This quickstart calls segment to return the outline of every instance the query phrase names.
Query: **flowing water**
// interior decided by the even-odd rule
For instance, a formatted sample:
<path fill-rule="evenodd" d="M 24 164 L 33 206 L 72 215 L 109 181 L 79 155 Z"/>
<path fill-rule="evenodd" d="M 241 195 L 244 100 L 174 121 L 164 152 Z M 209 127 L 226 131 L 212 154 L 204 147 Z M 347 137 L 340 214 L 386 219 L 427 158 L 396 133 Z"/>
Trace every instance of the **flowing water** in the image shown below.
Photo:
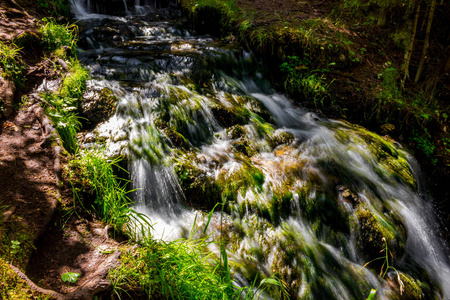
<path fill-rule="evenodd" d="M 379 252 L 387 245 L 391 254 L 390 262 L 398 270 L 389 272 L 379 292 L 381 299 L 448 299 L 450 295 L 450 272 L 447 249 L 443 247 L 437 236 L 437 225 L 431 204 L 422 187 L 419 169 L 414 159 L 397 144 L 355 125 L 323 118 L 297 107 L 288 99 L 275 91 L 263 77 L 261 66 L 250 53 L 207 36 L 200 36 L 180 25 L 181 16 L 172 3 L 162 4 L 156 1 L 122 2 L 122 17 L 93 13 L 91 1 L 75 1 L 74 10 L 81 28 L 80 58 L 92 75 L 88 89 L 109 89 L 120 99 L 114 116 L 86 136 L 86 147 L 92 146 L 93 139 L 105 143 L 110 156 L 123 155 L 128 157 L 136 210 L 149 216 L 154 224 L 153 238 L 173 239 L 189 235 L 190 228 L 203 228 L 207 214 L 217 203 L 225 200 L 223 221 L 217 212 L 208 231 L 213 235 L 221 231 L 231 260 L 236 285 L 249 285 L 255 277 L 261 278 L 275 275 L 285 281 L 291 297 L 302 299 L 364 299 L 378 284 L 383 259 L 363 268 L 365 263 L 385 254 Z M 400 285 L 404 285 L 403 296 L 399 296 Z"/>

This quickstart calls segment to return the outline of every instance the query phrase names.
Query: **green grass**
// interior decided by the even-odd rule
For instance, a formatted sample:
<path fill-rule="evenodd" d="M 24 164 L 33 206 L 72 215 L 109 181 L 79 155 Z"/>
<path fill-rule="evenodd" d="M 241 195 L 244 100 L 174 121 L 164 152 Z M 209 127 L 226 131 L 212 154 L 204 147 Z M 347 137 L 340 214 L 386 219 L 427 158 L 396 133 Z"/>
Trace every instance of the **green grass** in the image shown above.
<path fill-rule="evenodd" d="M 63 25 L 57 24 L 54 20 L 43 18 L 44 24 L 40 27 L 39 32 L 41 39 L 41 43 L 48 52 L 52 52 L 57 50 L 64 46 L 69 47 L 73 54 L 75 54 L 77 38 L 78 28 L 76 25 Z"/>
<path fill-rule="evenodd" d="M 224 271 L 216 261 L 216 257 L 208 251 L 207 247 L 209 243 L 204 240 L 188 240 L 183 239 L 173 242 L 151 241 L 133 252 L 129 252 L 123 255 L 121 266 L 110 272 L 109 277 L 113 283 L 115 293 L 122 295 L 126 290 L 139 291 L 150 298 L 175 299 L 234 299 L 236 291 L 231 290 L 222 275 Z"/>
<path fill-rule="evenodd" d="M 23 73 L 26 68 L 25 64 L 22 59 L 20 53 L 20 49 L 14 44 L 8 45 L 1 41 L 0 42 L 0 68 L 1 74 L 5 79 L 14 81 L 17 87 L 23 87 L 25 80 Z"/>
<path fill-rule="evenodd" d="M 118 163 L 121 159 L 108 159 L 101 150 L 80 150 L 69 163 L 68 172 L 70 181 L 75 188 L 78 183 L 82 191 L 91 193 L 95 198 L 92 204 L 98 216 L 104 221 L 115 226 L 118 229 L 123 230 L 125 225 L 131 220 L 131 215 L 130 205 L 132 202 L 127 195 L 129 192 L 126 187 L 127 182 L 117 177 L 114 172 L 114 168 L 119 168 Z M 77 197 L 76 189 L 74 188 L 75 197 Z"/>

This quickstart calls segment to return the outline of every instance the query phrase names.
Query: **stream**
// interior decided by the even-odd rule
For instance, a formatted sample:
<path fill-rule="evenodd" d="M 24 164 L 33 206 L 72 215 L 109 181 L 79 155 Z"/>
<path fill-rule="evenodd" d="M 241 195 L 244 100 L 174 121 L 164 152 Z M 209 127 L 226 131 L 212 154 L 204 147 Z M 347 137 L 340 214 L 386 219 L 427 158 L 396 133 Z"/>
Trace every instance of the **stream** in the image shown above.
<path fill-rule="evenodd" d="M 153 224 L 151 235 L 156 239 L 172 240 L 190 235 L 193 228 L 201 238 L 209 213 L 219 201 L 227 203 L 217 207 L 206 234 L 225 242 L 236 286 L 249 286 L 254 279 L 275 276 L 283 280 L 292 299 L 364 299 L 379 285 L 379 274 L 384 260 L 378 260 L 363 268 L 369 261 L 385 255 L 381 251 L 387 247 L 390 253 L 388 262 L 397 269 L 388 272 L 378 292 L 379 299 L 450 299 L 450 272 L 448 252 L 438 237 L 438 226 L 430 199 L 425 191 L 416 160 L 396 142 L 379 136 L 359 126 L 340 121 L 327 119 L 294 105 L 291 100 L 274 90 L 264 77 L 262 64 L 251 54 L 232 44 L 225 44 L 210 36 L 201 36 L 183 26 L 183 18 L 174 1 L 112 1 L 106 4 L 99 0 L 75 0 L 73 10 L 80 28 L 79 55 L 81 61 L 91 72 L 88 90 L 109 90 L 119 99 L 114 116 L 85 135 L 84 146 L 88 148 L 103 143 L 109 156 L 127 156 L 135 210 L 148 216 Z M 278 294 L 269 288 L 261 298 L 276 298 Z"/>

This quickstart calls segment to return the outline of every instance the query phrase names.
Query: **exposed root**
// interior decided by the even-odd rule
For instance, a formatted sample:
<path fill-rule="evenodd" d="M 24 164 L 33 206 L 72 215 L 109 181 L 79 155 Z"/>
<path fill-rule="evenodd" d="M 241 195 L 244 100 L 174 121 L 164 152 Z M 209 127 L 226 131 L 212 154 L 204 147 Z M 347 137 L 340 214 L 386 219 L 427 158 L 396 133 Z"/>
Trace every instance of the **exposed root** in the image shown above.
<path fill-rule="evenodd" d="M 38 292 L 49 296 L 54 299 L 59 299 L 57 300 L 63 299 L 64 295 L 61 294 L 55 291 L 44 289 L 38 286 L 32 281 L 28 278 L 28 276 L 24 274 L 21 270 L 14 266 L 10 264 L 9 265 L 9 266 L 17 275 L 19 277 L 25 281 L 29 286 L 31 289 Z"/>

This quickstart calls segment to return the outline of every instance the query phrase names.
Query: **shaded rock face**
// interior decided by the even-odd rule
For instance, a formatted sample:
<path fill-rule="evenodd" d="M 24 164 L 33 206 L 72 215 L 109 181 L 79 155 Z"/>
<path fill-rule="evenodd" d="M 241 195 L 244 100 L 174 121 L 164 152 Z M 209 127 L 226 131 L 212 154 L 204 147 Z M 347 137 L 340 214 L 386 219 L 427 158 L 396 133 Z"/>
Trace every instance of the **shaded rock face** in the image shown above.
<path fill-rule="evenodd" d="M 114 114 L 116 106 L 118 99 L 113 93 L 110 89 L 105 87 L 100 89 L 90 88 L 84 95 L 82 104 L 80 108 L 80 115 L 84 118 L 83 123 L 84 127 L 89 128 L 93 128 L 98 124 L 107 120 Z"/>
<path fill-rule="evenodd" d="M 5 79 L 0 75 L 0 108 L 1 106 L 0 113 L 2 110 L 3 116 L 8 117 L 12 115 L 14 111 L 12 104 L 14 99 L 16 88 L 13 82 Z"/>

